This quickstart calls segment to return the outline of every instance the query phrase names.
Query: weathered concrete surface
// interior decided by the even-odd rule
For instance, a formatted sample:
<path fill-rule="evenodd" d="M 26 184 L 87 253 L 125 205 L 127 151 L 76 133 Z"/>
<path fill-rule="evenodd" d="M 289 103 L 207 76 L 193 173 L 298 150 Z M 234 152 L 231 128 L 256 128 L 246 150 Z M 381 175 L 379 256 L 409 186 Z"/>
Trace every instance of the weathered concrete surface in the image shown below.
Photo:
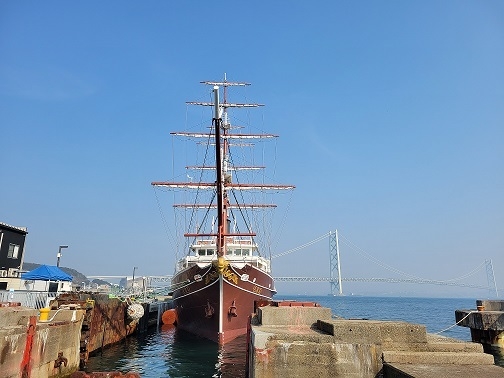
<path fill-rule="evenodd" d="M 499 331 L 500 332 L 504 331 L 504 311 L 487 311 L 486 309 L 482 311 L 468 310 L 456 310 L 455 315 L 458 325 L 471 328 L 470 329 Z"/>
<path fill-rule="evenodd" d="M 39 311 L 35 309 L 31 309 L 18 306 L 14 307 L 0 307 L 0 330 L 1 330 L 7 327 L 26 326 L 28 323 L 31 316 L 39 316 Z"/>
<path fill-rule="evenodd" d="M 427 344 L 420 349 L 424 351 L 440 352 L 444 351 L 461 352 L 475 352 L 482 353 L 483 349 L 482 345 L 478 343 L 468 342 L 443 336 L 432 334 L 427 334 Z M 410 344 L 408 349 L 402 349 L 405 350 L 413 350 Z M 396 348 L 395 350 L 401 350 Z"/>
<path fill-rule="evenodd" d="M 401 371 L 393 368 L 398 364 L 436 366 L 438 372 L 443 371 L 442 366 L 493 367 L 493 357 L 483 353 L 481 345 L 434 335 L 427 334 L 424 326 L 404 322 L 331 319 L 327 311 L 310 311 L 314 308 L 274 307 L 261 307 L 251 323 L 248 370 L 250 378 L 291 377 L 301 377 L 314 376 L 318 378 L 333 377 L 357 377 L 368 378 L 385 377 L 383 367 L 384 362 L 390 366 L 390 371 Z M 313 322 L 316 313 L 324 317 Z M 444 375 L 434 375 L 430 377 L 441 377 Z"/>
<path fill-rule="evenodd" d="M 404 364 L 395 364 L 392 366 L 384 363 L 383 373 L 384 377 L 391 378 L 456 378 L 460 377 L 467 378 L 500 378 L 504 377 L 504 369 L 494 365 L 454 365 L 440 365 L 426 364 L 422 365 Z"/>
<path fill-rule="evenodd" d="M 16 378 L 21 377 L 23 373 L 27 376 L 41 378 L 54 378 L 67 376 L 79 368 L 79 353 L 80 331 L 83 319 L 83 310 L 67 310 L 53 311 L 49 315 L 50 322 L 38 322 L 38 310 L 19 307 L 11 307 L 9 308 L 0 308 L 0 377 L 5 378 Z"/>
<path fill-rule="evenodd" d="M 494 361 L 492 356 L 488 354 L 482 353 L 467 352 L 463 354 L 463 359 L 460 352 L 448 352 L 442 351 L 432 352 L 414 351 L 416 352 L 402 351 L 384 351 L 382 357 L 384 362 L 391 364 L 399 363 L 400 364 L 431 364 L 435 365 L 444 364 L 473 365 L 493 365 Z"/>
<path fill-rule="evenodd" d="M 380 321 L 362 320 L 332 320 L 328 321 L 318 320 L 317 328 L 329 334 L 333 335 L 335 341 L 350 341 L 357 343 L 426 343 L 426 333 L 425 326 L 403 322 Z"/>
<path fill-rule="evenodd" d="M 332 315 L 330 309 L 318 306 L 316 307 L 303 307 L 299 306 L 295 307 L 284 307 L 266 306 L 258 308 L 257 313 L 259 323 L 273 326 L 278 325 L 305 326 L 310 326 L 317 323 L 318 320 L 323 319 L 330 320 Z"/>
<path fill-rule="evenodd" d="M 359 377 L 374 376 L 373 372 L 379 370 L 380 364 L 376 346 L 371 344 L 358 344 L 344 343 L 335 344 L 332 337 L 304 326 L 282 328 L 274 327 L 253 327 L 251 335 L 251 344 L 254 350 L 249 371 L 249 377 L 263 377 L 267 378 L 280 377 L 306 377 L 315 376 L 319 378 L 340 377 Z"/>

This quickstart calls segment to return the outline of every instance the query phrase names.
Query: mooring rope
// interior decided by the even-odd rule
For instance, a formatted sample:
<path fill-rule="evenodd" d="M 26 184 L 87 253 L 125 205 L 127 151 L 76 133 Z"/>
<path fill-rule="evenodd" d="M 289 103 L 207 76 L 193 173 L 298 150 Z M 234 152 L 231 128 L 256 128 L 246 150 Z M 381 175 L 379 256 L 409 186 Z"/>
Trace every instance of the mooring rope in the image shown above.
<path fill-rule="evenodd" d="M 447 328 L 433 334 L 439 334 L 448 330 L 456 326 L 461 322 L 467 318 L 467 317 L 473 313 L 478 312 L 476 311 L 470 311 L 469 313 L 460 320 L 454 324 Z"/>

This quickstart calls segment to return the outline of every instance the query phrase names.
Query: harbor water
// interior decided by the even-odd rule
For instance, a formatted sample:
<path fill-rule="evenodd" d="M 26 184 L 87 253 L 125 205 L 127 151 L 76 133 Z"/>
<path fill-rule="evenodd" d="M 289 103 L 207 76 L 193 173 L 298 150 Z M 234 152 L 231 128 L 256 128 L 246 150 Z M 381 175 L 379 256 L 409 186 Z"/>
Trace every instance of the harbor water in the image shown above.
<path fill-rule="evenodd" d="M 143 334 L 131 337 L 119 344 L 113 346 L 90 358 L 87 371 L 112 371 L 116 370 L 124 372 L 133 371 L 138 372 L 144 378 L 221 377 L 245 377 L 246 345 L 245 337 L 239 339 L 221 349 L 214 343 L 181 331 L 172 326 L 164 326 L 159 329 L 153 329 Z M 475 308 L 475 299 L 455 298 L 413 298 L 345 296 L 338 297 L 328 296 L 276 296 L 276 300 L 285 299 L 303 301 L 314 301 L 325 307 L 331 308 L 333 315 L 351 319 L 397 320 L 426 325 L 427 332 L 434 333 L 447 330 L 439 334 L 449 337 L 470 341 L 470 329 L 455 325 L 455 310 Z"/>

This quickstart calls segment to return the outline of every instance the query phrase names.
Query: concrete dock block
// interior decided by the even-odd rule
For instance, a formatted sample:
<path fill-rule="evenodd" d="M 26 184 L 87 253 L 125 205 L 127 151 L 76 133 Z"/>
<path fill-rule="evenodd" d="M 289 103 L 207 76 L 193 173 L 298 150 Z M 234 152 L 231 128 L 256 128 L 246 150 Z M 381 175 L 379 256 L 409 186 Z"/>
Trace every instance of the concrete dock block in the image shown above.
<path fill-rule="evenodd" d="M 379 326 L 383 342 L 394 342 L 417 343 L 426 343 L 427 339 L 427 335 L 425 326 L 421 325 L 404 322 L 398 322 L 382 321 Z"/>
<path fill-rule="evenodd" d="M 269 339 L 264 347 L 259 349 L 254 348 L 252 358 L 251 377 L 304 377 L 308 376 L 327 377 L 365 377 L 374 378 L 381 367 L 380 352 L 375 345 L 353 344 L 317 343 L 300 341 L 294 342 L 287 342 L 275 339 Z"/>
<path fill-rule="evenodd" d="M 381 343 L 381 332 L 379 322 L 360 320 L 335 320 L 325 321 L 319 320 L 316 326 L 321 330 L 334 336 L 335 342 L 354 343 L 359 343 L 372 344 Z"/>
<path fill-rule="evenodd" d="M 322 331 L 332 335 L 336 341 L 348 342 L 355 343 L 359 342 L 368 343 L 425 343 L 427 339 L 425 326 L 402 322 L 359 320 L 352 320 L 339 319 L 330 321 L 318 320 L 317 327 Z"/>
<path fill-rule="evenodd" d="M 258 320 L 262 325 L 269 326 L 280 326 L 284 325 L 301 326 L 305 325 L 310 326 L 317 322 L 317 320 L 322 319 L 330 320 L 332 315 L 330 308 L 320 307 L 278 307 L 266 306 L 258 308 Z"/>
<path fill-rule="evenodd" d="M 470 353 L 484 353 L 483 348 L 481 344 L 469 342 L 434 342 L 428 341 L 425 343 L 382 343 L 383 350 L 394 351 L 421 352 L 447 352 Z"/>
<path fill-rule="evenodd" d="M 482 344 L 473 342 L 465 341 L 448 337 L 432 334 L 427 334 L 427 343 L 424 351 L 430 351 L 434 352 L 438 351 L 455 352 L 466 352 L 483 353 L 484 351 Z"/>
<path fill-rule="evenodd" d="M 2 353 L 0 364 L 0 377 L 11 378 L 20 377 L 22 373 L 28 376 L 41 378 L 56 377 L 65 377 L 79 368 L 79 348 L 80 334 L 83 318 L 83 311 L 63 310 L 58 313 L 58 319 L 46 322 L 38 322 L 38 310 L 22 308 L 4 308 L 0 312 L 0 318 L 4 322 L 9 321 L 11 325 L 4 324 L 0 329 L 0 349 Z M 65 360 L 65 364 L 55 367 L 55 363 L 60 356 Z"/>
<path fill-rule="evenodd" d="M 491 378 L 498 376 L 496 368 L 504 375 L 504 369 L 495 366 L 493 356 L 482 352 L 482 345 L 426 333 L 425 326 L 397 321 L 387 321 L 332 319 L 329 315 L 331 310 L 319 312 L 320 307 L 310 308 L 292 307 L 262 307 L 251 328 L 249 364 L 249 374 L 250 378 L 289 377 L 347 377 L 374 378 L 381 376 L 388 378 L 422 378 L 430 377 L 443 378 L 463 376 L 464 368 L 476 370 L 480 368 L 484 375 L 472 375 L 476 377 L 487 377 L 486 373 L 492 371 Z M 424 371 L 434 373 L 430 375 L 408 375 L 396 366 L 416 367 L 416 372 Z M 463 374 L 449 375 L 454 371 L 459 371 Z M 384 373 L 386 367 L 390 375 Z"/>
<path fill-rule="evenodd" d="M 384 364 L 383 371 L 383 376 L 387 378 L 434 378 L 456 378 L 460 377 L 473 378 L 502 378 L 504 375 L 504 369 L 498 366 L 484 365 L 445 365 L 441 364 L 439 365 L 421 364 L 417 365 L 411 364 Z"/>
<path fill-rule="evenodd" d="M 269 332 L 266 332 L 256 329 L 250 334 L 252 345 L 257 349 L 265 349 L 267 343 L 271 336 L 275 335 L 274 334 Z"/>
<path fill-rule="evenodd" d="M 2 307 L 1 311 L 0 322 L 0 329 L 8 326 L 17 325 L 26 326 L 29 322 L 30 316 L 39 316 L 39 310 L 17 306 L 19 307 Z"/>
<path fill-rule="evenodd" d="M 492 355 L 483 353 L 476 353 L 468 352 L 463 354 L 456 352 L 415 352 L 393 351 L 383 351 L 383 362 L 391 364 L 423 364 L 430 365 L 447 364 L 470 365 L 494 365 L 494 359 Z"/>

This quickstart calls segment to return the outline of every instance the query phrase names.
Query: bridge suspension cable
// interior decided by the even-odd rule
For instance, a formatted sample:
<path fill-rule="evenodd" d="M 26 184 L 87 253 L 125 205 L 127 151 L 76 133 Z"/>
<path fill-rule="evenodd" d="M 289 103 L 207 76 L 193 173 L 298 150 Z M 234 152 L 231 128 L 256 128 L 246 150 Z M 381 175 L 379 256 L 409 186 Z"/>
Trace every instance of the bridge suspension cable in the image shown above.
<path fill-rule="evenodd" d="M 411 279 L 422 281 L 431 281 L 422 277 L 411 275 L 382 262 L 367 252 L 362 249 L 358 247 L 343 236 L 343 243 L 345 244 L 353 250 L 362 255 L 363 255 L 381 267 L 395 273 Z M 471 276 L 478 272 L 486 263 L 484 260 L 482 263 L 468 273 L 458 277 L 446 280 L 438 280 L 441 282 L 453 282 L 462 280 Z"/>
<path fill-rule="evenodd" d="M 406 277 L 412 279 L 423 279 L 416 276 L 411 275 L 384 263 L 373 256 L 359 247 L 343 236 L 340 235 L 343 243 L 356 252 L 362 255 L 381 267 L 385 269 L 395 273 Z"/>
<path fill-rule="evenodd" d="M 436 280 L 419 279 L 383 278 L 343 278 L 342 276 L 341 280 L 347 282 L 372 282 L 395 283 L 402 283 L 425 284 L 441 285 L 450 286 L 456 286 L 480 289 L 488 289 L 487 286 L 473 284 L 469 284 L 449 282 Z M 296 281 L 311 282 L 331 282 L 334 278 L 326 277 L 275 277 L 275 281 L 284 282 L 292 282 Z"/>
<path fill-rule="evenodd" d="M 305 248 L 314 244 L 328 237 L 331 233 L 332 232 L 329 232 L 309 242 L 297 247 L 287 251 L 274 255 L 270 258 L 276 258 L 284 256 L 292 253 Z"/>

